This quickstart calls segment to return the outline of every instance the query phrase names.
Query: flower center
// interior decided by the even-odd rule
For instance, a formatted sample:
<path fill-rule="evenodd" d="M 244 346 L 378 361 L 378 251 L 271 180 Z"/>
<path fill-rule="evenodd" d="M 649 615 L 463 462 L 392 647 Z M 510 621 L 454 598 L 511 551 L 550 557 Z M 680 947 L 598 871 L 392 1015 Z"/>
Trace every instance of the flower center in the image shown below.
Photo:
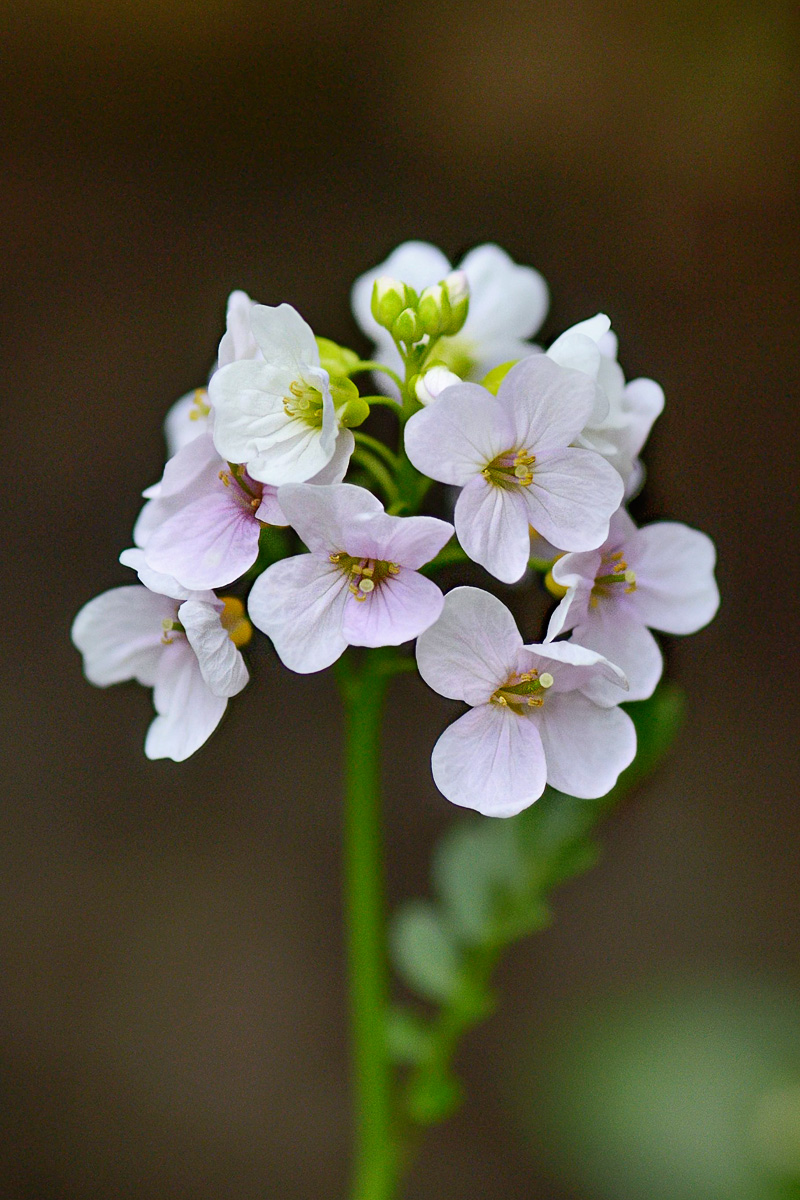
<path fill-rule="evenodd" d="M 609 597 L 620 593 L 620 585 L 624 585 L 622 589 L 626 595 L 636 591 L 636 573 L 629 568 L 624 556 L 624 552 L 620 550 L 612 553 L 608 552 L 602 556 L 600 572 L 596 577 L 590 598 L 591 607 L 596 607 L 600 597 Z"/>
<path fill-rule="evenodd" d="M 525 449 L 516 450 L 512 449 L 504 452 L 491 461 L 482 471 L 483 478 L 495 486 L 507 489 L 513 487 L 529 487 L 533 480 L 533 473 L 531 468 L 535 462 L 535 457 Z"/>
<path fill-rule="evenodd" d="M 344 573 L 350 577 L 349 589 L 356 600 L 363 602 L 387 577 L 399 575 L 400 567 L 395 563 L 382 560 L 377 560 L 351 556 L 344 553 L 336 553 L 329 556 L 330 561 L 340 567 Z"/>
<path fill-rule="evenodd" d="M 218 472 L 218 477 L 225 487 L 230 487 L 232 483 L 235 485 L 237 498 L 245 509 L 254 513 L 261 506 L 263 495 L 263 484 L 252 479 L 241 464 L 228 463 L 229 471 L 222 469 Z"/>
<path fill-rule="evenodd" d="M 537 708 L 543 705 L 547 690 L 553 685 L 554 677 L 548 672 L 539 673 L 535 668 L 519 675 L 513 674 L 506 683 L 493 694 L 490 701 L 504 707 L 510 707 L 521 716 L 524 708 Z"/>
<path fill-rule="evenodd" d="M 290 386 L 290 395 L 284 397 L 283 401 L 285 413 L 290 417 L 299 419 L 313 427 L 318 427 L 322 425 L 322 414 L 323 398 L 321 392 L 315 387 L 303 380 L 294 380 Z"/>
<path fill-rule="evenodd" d="M 162 620 L 162 632 L 161 643 L 164 645 L 171 645 L 175 640 L 175 635 L 184 635 L 185 631 L 184 627 L 177 619 L 177 606 L 175 607 L 176 617 L 172 619 L 167 617 Z"/>
<path fill-rule="evenodd" d="M 207 402 L 208 398 L 208 391 L 204 388 L 195 389 L 193 400 L 193 406 L 189 412 L 189 419 L 193 421 L 204 419 L 210 414 L 210 407 Z"/>

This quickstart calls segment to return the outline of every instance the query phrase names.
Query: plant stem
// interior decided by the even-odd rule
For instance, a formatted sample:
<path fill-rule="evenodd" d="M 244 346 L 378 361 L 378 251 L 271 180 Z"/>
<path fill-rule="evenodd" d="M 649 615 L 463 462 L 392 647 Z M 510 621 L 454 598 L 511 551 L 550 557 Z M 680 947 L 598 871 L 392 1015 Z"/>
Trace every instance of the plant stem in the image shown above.
<path fill-rule="evenodd" d="M 380 737 L 385 691 L 393 670 L 386 652 L 366 651 L 357 666 L 348 654 L 341 660 L 337 671 L 345 712 L 345 827 L 344 831 L 345 887 L 356 1140 L 351 1200 L 390 1200 L 394 1192 L 397 1168 L 393 1126 L 392 1077 L 386 1037 L 388 990 L 386 940 L 384 864 L 380 794 Z"/>

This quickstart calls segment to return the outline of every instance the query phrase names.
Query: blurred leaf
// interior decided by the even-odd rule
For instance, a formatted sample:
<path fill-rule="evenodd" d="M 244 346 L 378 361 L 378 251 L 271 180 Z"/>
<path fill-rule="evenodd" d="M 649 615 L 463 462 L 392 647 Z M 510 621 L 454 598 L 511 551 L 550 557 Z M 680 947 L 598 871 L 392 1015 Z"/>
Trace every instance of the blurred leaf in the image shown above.
<path fill-rule="evenodd" d="M 441 1074 L 427 1074 L 423 1077 L 412 1079 L 407 1090 L 407 1102 L 409 1115 L 416 1124 L 427 1125 L 443 1121 L 459 1107 L 463 1100 L 463 1089 L 457 1078 L 448 1071 Z"/>
<path fill-rule="evenodd" d="M 434 853 L 432 876 L 434 887 L 447 913 L 457 937 L 466 945 L 477 944 L 483 940 L 487 927 L 493 919 L 497 896 L 501 890 L 508 891 L 520 885 L 524 878 L 524 865 L 519 853 L 514 830 L 507 821 L 483 822 L 475 819 L 456 822 L 445 835 Z"/>
<path fill-rule="evenodd" d="M 431 1049 L 431 1039 L 429 1025 L 418 1014 L 407 1008 L 394 1007 L 388 1012 L 387 1037 L 390 1056 L 395 1062 L 406 1065 L 417 1064 L 429 1056 Z"/>
<path fill-rule="evenodd" d="M 396 969 L 407 984 L 425 998 L 435 1001 L 447 1001 L 455 991 L 459 980 L 459 954 L 439 911 L 432 903 L 420 900 L 407 902 L 397 913 L 390 929 L 390 948 Z"/>

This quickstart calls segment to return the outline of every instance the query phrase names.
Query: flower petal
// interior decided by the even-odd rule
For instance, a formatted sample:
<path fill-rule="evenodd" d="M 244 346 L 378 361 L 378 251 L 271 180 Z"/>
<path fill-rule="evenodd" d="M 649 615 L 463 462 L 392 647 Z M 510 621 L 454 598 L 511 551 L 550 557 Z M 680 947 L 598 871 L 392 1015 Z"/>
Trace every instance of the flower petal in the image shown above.
<path fill-rule="evenodd" d="M 447 594 L 442 613 L 437 622 L 418 638 L 416 650 L 417 662 L 422 677 L 429 686 L 443 696 L 464 701 L 474 706 L 486 703 L 495 690 L 508 679 L 522 645 L 522 640 L 512 615 L 499 599 L 480 589 L 460 586 Z"/>
<path fill-rule="evenodd" d="M 319 353 L 312 329 L 292 306 L 285 303 L 275 307 L 253 303 L 250 314 L 250 325 L 253 337 L 267 362 L 293 372 L 305 366 L 319 366 Z"/>
<path fill-rule="evenodd" d="M 543 744 L 547 767 L 547 782 L 557 789 L 575 797 L 588 799 L 602 797 L 613 787 L 621 771 L 631 763 L 636 753 L 636 732 L 630 717 L 620 707 L 600 708 L 581 693 L 572 692 L 568 694 L 548 696 L 536 719 Z"/>
<path fill-rule="evenodd" d="M 350 595 L 345 575 L 338 567 L 311 554 L 283 559 L 269 567 L 255 582 L 249 596 L 248 609 L 251 622 L 270 637 L 280 658 L 287 667 L 302 674 L 322 670 L 338 659 L 348 644 L 341 630 L 344 604 Z"/>
<path fill-rule="evenodd" d="M 446 798 L 459 806 L 471 808 L 487 816 L 511 817 L 528 807 L 542 795 L 546 781 L 545 757 L 539 732 L 534 721 L 495 704 L 484 704 L 467 713 L 445 730 L 434 747 L 431 765 L 435 784 Z"/>
<path fill-rule="evenodd" d="M 260 352 L 253 336 L 251 325 L 251 314 L 254 304 L 247 293 L 241 290 L 234 290 L 228 297 L 226 316 L 226 331 L 220 342 L 218 352 L 218 368 L 235 361 L 260 357 Z"/>
<path fill-rule="evenodd" d="M 140 581 L 149 591 L 177 600 L 184 600 L 194 597 L 198 597 L 196 593 L 180 584 L 173 577 L 153 570 L 146 564 L 144 551 L 138 548 L 129 548 L 119 555 L 119 562 L 137 572 Z M 201 598 L 207 599 L 206 594 L 201 594 Z"/>
<path fill-rule="evenodd" d="M 584 551 L 598 548 L 608 535 L 609 520 L 623 499 L 623 483 L 618 473 L 598 454 L 584 449 L 568 448 L 537 457 L 531 486 L 521 491 L 527 507 L 529 523 L 544 537 L 560 549 L 570 551 Z"/>
<path fill-rule="evenodd" d="M 630 596 L 632 607 L 644 624 L 668 633 L 685 634 L 696 632 L 713 618 L 719 605 L 719 593 L 713 574 L 716 558 L 714 543 L 703 533 L 676 522 L 659 522 L 640 529 L 632 536 L 627 547 L 631 565 L 636 573 L 636 591 Z"/>
<path fill-rule="evenodd" d="M 599 550 L 566 554 L 556 560 L 552 568 L 553 580 L 560 586 L 569 589 L 550 617 L 545 642 L 549 642 L 582 621 L 589 608 L 594 581 L 600 570 L 601 555 Z"/>
<path fill-rule="evenodd" d="M 247 684 L 249 676 L 243 657 L 222 625 L 218 609 L 212 605 L 191 599 L 180 606 L 177 617 L 183 626 L 188 640 L 197 657 L 201 673 L 208 688 L 217 696 L 231 697 L 241 691 Z"/>
<path fill-rule="evenodd" d="M 185 506 L 157 528 L 149 538 L 145 552 L 147 565 L 157 571 L 170 575 L 187 588 L 194 590 L 212 589 L 230 583 L 244 574 L 257 559 L 260 527 L 252 509 L 244 507 L 238 486 L 232 482 L 229 487 L 216 487 L 213 491 Z"/>
<path fill-rule="evenodd" d="M 626 677 L 620 667 L 595 650 L 573 640 L 524 646 L 525 660 L 518 660 L 518 670 L 529 670 L 534 666 L 540 673 L 549 672 L 553 677 L 553 682 L 547 693 L 544 708 L 548 706 L 556 695 L 577 690 L 588 694 L 594 686 L 604 697 L 603 705 L 613 705 L 627 699 L 628 685 Z M 596 688 L 599 679 L 607 686 Z"/>
<path fill-rule="evenodd" d="M 497 487 L 479 476 L 462 489 L 455 506 L 454 518 L 458 539 L 468 556 L 503 582 L 512 583 L 520 579 L 526 570 L 530 552 L 530 539 L 528 507 L 521 489 Z"/>
<path fill-rule="evenodd" d="M 646 627 L 627 606 L 606 602 L 601 598 L 596 608 L 589 609 L 583 620 L 573 629 L 572 639 L 582 646 L 598 652 L 624 672 L 630 688 L 623 698 L 617 685 L 600 678 L 594 680 L 582 690 L 596 702 L 605 705 L 647 699 L 652 695 L 663 671 L 663 658 L 656 640 Z"/>
<path fill-rule="evenodd" d="M 76 616 L 71 629 L 72 642 L 84 657 L 84 672 L 88 680 L 96 686 L 104 687 L 132 678 L 146 686 L 154 685 L 159 661 L 165 648 L 161 641 L 164 618 L 175 619 L 176 605 L 174 600 L 137 585 L 112 589 L 95 597 L 82 607 Z"/>
<path fill-rule="evenodd" d="M 349 553 L 391 562 L 415 570 L 434 558 L 453 535 L 454 529 L 450 523 L 431 517 L 398 517 L 383 513 L 375 513 L 347 542 Z"/>
<path fill-rule="evenodd" d="M 434 582 L 415 571 L 401 567 L 399 573 L 384 580 L 362 602 L 350 593 L 343 607 L 342 633 L 350 645 L 371 646 L 399 645 L 418 636 L 436 621 L 442 611 L 444 599 L 440 589 Z"/>
<path fill-rule="evenodd" d="M 470 383 L 450 386 L 435 403 L 421 410 L 410 418 L 405 428 L 405 449 L 413 465 L 429 477 L 455 485 L 464 485 L 495 458 L 512 448 L 514 444 L 513 424 L 494 396 L 484 388 Z"/>
<path fill-rule="evenodd" d="M 560 450 L 567 446 L 580 434 L 594 408 L 596 399 L 596 385 L 586 374 L 557 365 L 547 355 L 539 354 L 526 358 L 511 369 L 503 381 L 497 395 L 497 402 L 507 414 L 514 431 L 513 448 L 524 448 L 536 454 Z"/>
<path fill-rule="evenodd" d="M 203 745 L 219 723 L 227 705 L 227 699 L 213 694 L 205 684 L 197 658 L 188 643 L 181 639 L 168 646 L 160 662 L 153 698 L 158 715 L 149 728 L 145 743 L 145 754 L 150 759 L 168 758 L 182 762 Z"/>
<path fill-rule="evenodd" d="M 286 484 L 279 489 L 278 501 L 289 522 L 312 552 L 326 556 L 338 552 L 358 552 L 348 550 L 348 541 L 361 526 L 367 529 L 370 519 L 376 514 L 385 512 L 379 500 L 365 488 L 351 484 L 312 485 L 313 484 Z"/>
<path fill-rule="evenodd" d="M 516 264 L 502 248 L 494 244 L 485 244 L 475 248 L 466 255 L 459 267 L 467 273 L 470 289 L 470 306 L 463 332 L 468 339 L 480 344 L 482 353 L 487 343 L 509 339 L 527 339 L 533 336 L 541 326 L 549 305 L 548 287 L 542 275 L 531 267 Z"/>

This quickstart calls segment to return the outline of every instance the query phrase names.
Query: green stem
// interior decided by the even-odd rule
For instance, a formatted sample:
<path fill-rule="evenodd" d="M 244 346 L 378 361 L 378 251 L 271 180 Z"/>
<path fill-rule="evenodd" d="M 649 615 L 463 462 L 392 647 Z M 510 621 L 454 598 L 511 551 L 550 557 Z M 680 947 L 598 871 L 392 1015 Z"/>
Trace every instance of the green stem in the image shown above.
<path fill-rule="evenodd" d="M 348 655 L 341 660 L 337 671 L 345 712 L 345 827 L 344 834 L 345 886 L 356 1141 L 351 1200 L 391 1200 L 396 1185 L 397 1163 L 393 1124 L 392 1075 L 386 1039 L 388 992 L 388 970 L 386 956 L 384 863 L 380 795 L 380 738 L 384 696 L 392 671 L 394 652 L 366 651 L 357 667 Z"/>

